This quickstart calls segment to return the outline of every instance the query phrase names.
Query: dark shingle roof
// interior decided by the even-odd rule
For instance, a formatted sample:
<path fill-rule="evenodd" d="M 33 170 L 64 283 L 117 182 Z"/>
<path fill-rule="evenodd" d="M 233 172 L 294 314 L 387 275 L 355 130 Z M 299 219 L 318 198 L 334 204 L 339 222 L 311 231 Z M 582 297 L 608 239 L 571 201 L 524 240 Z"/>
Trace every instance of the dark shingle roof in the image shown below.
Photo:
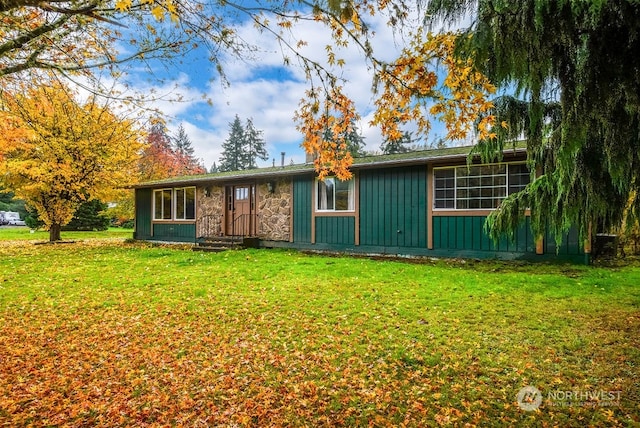
<path fill-rule="evenodd" d="M 205 183 L 228 181 L 239 181 L 243 179 L 270 178 L 295 175 L 312 174 L 316 172 L 312 163 L 307 164 L 299 164 L 234 171 L 184 176 L 144 182 L 130 187 L 135 188 L 144 188 L 157 187 L 163 185 L 171 186 L 178 185 L 193 185 Z M 474 146 L 458 146 L 439 149 L 434 149 L 387 155 L 374 155 L 355 158 L 352 166 L 353 170 L 382 166 L 396 166 L 422 164 L 448 160 L 464 160 Z M 525 147 L 519 144 L 509 149 L 505 149 L 505 152 L 522 152 Z"/>

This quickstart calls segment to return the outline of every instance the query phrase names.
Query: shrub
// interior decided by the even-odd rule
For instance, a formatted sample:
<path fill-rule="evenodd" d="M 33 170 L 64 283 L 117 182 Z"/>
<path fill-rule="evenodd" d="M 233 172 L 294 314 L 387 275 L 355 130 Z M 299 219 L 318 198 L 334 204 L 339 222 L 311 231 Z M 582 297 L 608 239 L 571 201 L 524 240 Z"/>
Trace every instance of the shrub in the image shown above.
<path fill-rule="evenodd" d="M 98 200 L 92 200 L 83 203 L 76 212 L 72 220 L 67 225 L 63 226 L 62 230 L 67 231 L 103 231 L 108 229 L 110 222 L 110 218 L 103 212 L 107 209 L 107 205 Z"/>
<path fill-rule="evenodd" d="M 133 229 L 134 227 L 134 221 L 133 219 L 129 219 L 125 221 L 124 221 L 119 224 L 119 227 L 124 228 Z"/>

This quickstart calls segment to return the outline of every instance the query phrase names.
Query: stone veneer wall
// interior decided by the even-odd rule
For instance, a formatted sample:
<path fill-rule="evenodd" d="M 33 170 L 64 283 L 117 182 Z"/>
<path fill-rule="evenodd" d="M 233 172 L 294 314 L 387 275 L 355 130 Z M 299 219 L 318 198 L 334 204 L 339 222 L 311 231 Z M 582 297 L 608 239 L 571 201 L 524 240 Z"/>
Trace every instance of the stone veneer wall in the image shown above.
<path fill-rule="evenodd" d="M 197 228 L 196 233 L 196 237 L 203 237 L 222 236 L 223 232 L 223 223 L 225 204 L 225 190 L 224 186 L 205 186 L 197 188 L 196 201 L 197 210 L 196 217 L 196 222 Z M 209 189 L 209 196 L 205 196 L 205 189 Z"/>
<path fill-rule="evenodd" d="M 279 179 L 272 182 L 276 184 L 274 193 L 269 193 L 267 187 L 267 183 L 259 183 L 257 187 L 257 204 L 259 216 L 258 227 L 257 233 L 261 239 L 280 241 L 289 241 L 290 237 L 292 190 L 292 183 L 290 179 Z"/>

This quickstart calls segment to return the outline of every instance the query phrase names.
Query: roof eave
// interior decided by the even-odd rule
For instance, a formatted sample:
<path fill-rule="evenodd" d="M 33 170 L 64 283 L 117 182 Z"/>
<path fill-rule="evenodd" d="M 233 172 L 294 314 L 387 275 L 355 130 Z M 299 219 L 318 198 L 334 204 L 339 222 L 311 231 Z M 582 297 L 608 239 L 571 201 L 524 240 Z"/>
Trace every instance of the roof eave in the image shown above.
<path fill-rule="evenodd" d="M 466 160 L 469 155 L 470 154 L 460 153 L 436 156 L 426 156 L 417 158 L 389 160 L 383 161 L 361 163 L 352 165 L 351 169 L 358 169 L 371 168 L 383 166 L 393 167 L 396 166 L 400 166 L 419 165 L 433 163 L 445 163 L 452 160 Z M 519 154 L 526 153 L 526 148 L 512 148 L 504 150 L 502 154 Z M 478 158 L 480 154 L 474 154 L 474 158 Z"/>
<path fill-rule="evenodd" d="M 214 183 L 234 181 L 275 178 L 294 175 L 300 175 L 315 174 L 315 170 L 312 164 L 302 164 L 298 168 L 286 167 L 274 170 L 249 172 L 245 170 L 241 173 L 237 174 L 230 174 L 217 176 L 213 175 L 205 175 L 192 178 L 184 178 L 173 180 L 162 180 L 137 184 L 128 187 L 133 189 L 156 188 L 163 186 L 172 187 L 177 185 L 184 186 L 191 186 L 206 183 Z M 406 159 L 393 159 L 358 163 L 357 161 L 350 167 L 354 170 L 382 167 L 387 167 L 408 166 L 441 163 L 445 163 L 453 160 L 460 161 L 464 160 L 468 157 L 469 153 L 454 153 L 454 154 L 431 156 L 424 156 Z M 526 148 L 520 147 L 506 149 L 502 152 L 505 154 L 520 154 L 526 152 Z M 480 155 L 473 155 L 477 157 Z"/>
<path fill-rule="evenodd" d="M 142 183 L 130 186 L 129 188 L 139 189 L 146 188 L 156 188 L 160 186 L 169 186 L 182 185 L 186 186 L 207 183 L 211 183 L 233 181 L 251 180 L 259 178 L 275 178 L 285 176 L 301 174 L 311 174 L 315 172 L 313 165 L 307 168 L 274 170 L 251 173 L 233 174 L 218 176 L 210 175 L 198 176 L 190 179 L 186 178 L 171 180 L 165 180 Z"/>

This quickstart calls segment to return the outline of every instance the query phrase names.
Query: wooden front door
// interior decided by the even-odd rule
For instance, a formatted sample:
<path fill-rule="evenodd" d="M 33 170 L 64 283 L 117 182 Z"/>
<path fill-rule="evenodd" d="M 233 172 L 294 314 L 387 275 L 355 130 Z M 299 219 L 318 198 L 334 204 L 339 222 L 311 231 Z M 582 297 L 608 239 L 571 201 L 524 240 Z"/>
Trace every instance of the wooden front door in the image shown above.
<path fill-rule="evenodd" d="M 231 236 L 255 236 L 255 215 L 254 210 L 255 186 L 247 184 L 245 185 L 228 186 L 227 191 L 226 235 Z"/>

